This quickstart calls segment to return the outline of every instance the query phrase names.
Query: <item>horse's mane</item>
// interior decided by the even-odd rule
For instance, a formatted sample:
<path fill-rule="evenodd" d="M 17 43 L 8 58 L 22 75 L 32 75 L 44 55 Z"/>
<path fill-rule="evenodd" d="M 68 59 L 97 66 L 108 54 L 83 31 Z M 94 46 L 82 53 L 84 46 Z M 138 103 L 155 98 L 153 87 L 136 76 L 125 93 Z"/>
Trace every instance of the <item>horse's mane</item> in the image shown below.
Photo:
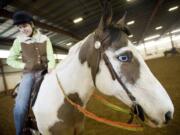
<path fill-rule="evenodd" d="M 79 51 L 81 47 L 85 42 L 93 33 L 90 34 L 80 41 L 75 44 L 74 46 L 70 48 L 68 54 L 65 59 L 61 60 L 61 61 L 56 67 L 56 69 L 59 69 L 64 67 L 65 65 L 65 67 L 71 62 L 74 57 Z"/>

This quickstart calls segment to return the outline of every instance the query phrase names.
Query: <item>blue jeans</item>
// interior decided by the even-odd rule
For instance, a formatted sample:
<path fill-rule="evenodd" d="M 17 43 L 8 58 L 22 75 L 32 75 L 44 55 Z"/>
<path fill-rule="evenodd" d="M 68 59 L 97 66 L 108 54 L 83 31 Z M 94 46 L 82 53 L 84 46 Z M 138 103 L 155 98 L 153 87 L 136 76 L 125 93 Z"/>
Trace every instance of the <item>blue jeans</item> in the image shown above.
<path fill-rule="evenodd" d="M 18 92 L 18 94 L 15 101 L 14 112 L 14 118 L 16 131 L 16 135 L 21 135 L 22 133 L 25 120 L 26 115 L 27 115 L 29 103 L 30 102 L 30 98 L 32 87 L 34 83 L 35 80 L 34 73 L 26 73 L 24 74 L 23 75 L 22 80 L 21 80 Z"/>

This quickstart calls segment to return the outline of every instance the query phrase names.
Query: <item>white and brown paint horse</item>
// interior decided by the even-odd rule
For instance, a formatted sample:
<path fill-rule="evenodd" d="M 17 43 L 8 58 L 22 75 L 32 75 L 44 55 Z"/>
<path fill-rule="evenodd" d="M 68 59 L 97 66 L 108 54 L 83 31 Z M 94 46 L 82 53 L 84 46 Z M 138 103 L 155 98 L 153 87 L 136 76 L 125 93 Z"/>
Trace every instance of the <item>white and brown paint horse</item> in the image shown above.
<path fill-rule="evenodd" d="M 42 84 L 36 101 L 33 109 L 37 122 L 39 130 L 43 135 L 79 135 L 83 133 L 83 116 L 81 113 L 68 103 L 63 93 L 58 84 L 56 76 L 57 75 L 61 83 L 66 94 L 71 100 L 84 107 L 85 107 L 95 88 L 104 94 L 113 96 L 126 104 L 127 106 L 135 108 L 135 113 L 139 112 L 139 116 L 142 121 L 146 121 L 147 124 L 154 127 L 161 127 L 166 124 L 172 119 L 174 111 L 174 107 L 165 89 L 164 88 L 151 72 L 145 63 L 142 57 L 128 39 L 127 30 L 123 23 L 123 18 L 115 24 L 112 24 L 110 10 L 106 10 L 106 12 L 103 16 L 96 31 L 87 36 L 84 40 L 78 42 L 75 46 L 71 48 L 67 58 L 62 61 L 51 74 L 47 74 Z"/>

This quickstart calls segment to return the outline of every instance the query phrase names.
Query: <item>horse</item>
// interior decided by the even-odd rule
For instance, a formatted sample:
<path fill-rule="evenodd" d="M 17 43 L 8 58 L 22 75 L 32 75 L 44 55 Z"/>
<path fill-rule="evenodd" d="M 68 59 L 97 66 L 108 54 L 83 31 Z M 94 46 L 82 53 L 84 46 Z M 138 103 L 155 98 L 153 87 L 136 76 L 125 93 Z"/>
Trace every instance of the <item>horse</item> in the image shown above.
<path fill-rule="evenodd" d="M 70 50 L 66 58 L 60 62 L 52 72 L 46 75 L 42 83 L 35 103 L 32 109 L 34 113 L 40 133 L 44 135 L 82 135 L 84 131 L 84 115 L 71 105 L 67 100 L 66 96 L 72 101 L 84 108 L 85 108 L 95 88 L 96 89 L 106 95 L 114 97 L 125 104 L 130 108 L 134 108 L 135 112 L 139 112 L 137 115 L 141 121 L 152 127 L 161 127 L 167 124 L 173 118 L 174 108 L 172 101 L 164 88 L 150 70 L 143 59 L 143 58 L 135 47 L 128 38 L 129 32 L 125 24 L 125 18 L 124 16 L 119 20 L 115 22 L 112 21 L 112 11 L 108 4 L 104 4 L 104 10 L 100 21 L 96 29 L 85 38 L 74 45 Z M 61 87 L 59 86 L 58 79 L 61 84 Z"/>

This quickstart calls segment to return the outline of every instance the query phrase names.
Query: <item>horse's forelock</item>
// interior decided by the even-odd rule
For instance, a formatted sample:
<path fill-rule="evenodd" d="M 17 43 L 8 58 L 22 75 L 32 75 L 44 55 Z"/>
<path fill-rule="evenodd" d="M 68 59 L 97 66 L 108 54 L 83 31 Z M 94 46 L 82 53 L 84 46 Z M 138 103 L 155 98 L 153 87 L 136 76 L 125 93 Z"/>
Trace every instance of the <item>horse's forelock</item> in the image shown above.
<path fill-rule="evenodd" d="M 116 26 L 116 25 L 112 25 L 108 27 L 106 31 L 106 32 L 109 36 L 109 39 L 106 40 L 104 44 L 106 45 L 107 43 L 107 46 L 112 48 L 113 50 L 117 50 L 128 45 L 128 39 L 126 31 L 125 33 L 124 30 L 121 28 Z"/>

